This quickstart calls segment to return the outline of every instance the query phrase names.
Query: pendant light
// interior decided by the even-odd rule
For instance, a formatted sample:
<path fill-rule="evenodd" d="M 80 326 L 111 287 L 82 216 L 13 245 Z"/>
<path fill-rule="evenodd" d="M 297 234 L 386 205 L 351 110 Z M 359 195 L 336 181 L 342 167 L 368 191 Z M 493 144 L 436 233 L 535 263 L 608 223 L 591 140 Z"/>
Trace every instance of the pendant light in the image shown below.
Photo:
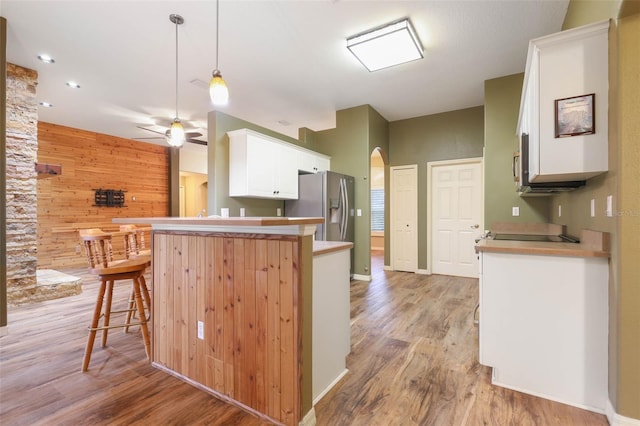
<path fill-rule="evenodd" d="M 226 105 L 228 102 L 229 94 L 227 86 L 218 67 L 219 45 L 219 0 L 216 0 L 216 67 L 213 72 L 209 88 L 211 101 L 213 105 L 220 106 Z"/>
<path fill-rule="evenodd" d="M 178 115 L 178 26 L 184 23 L 184 20 L 182 16 L 175 14 L 171 14 L 169 18 L 171 22 L 175 24 L 176 36 L 176 58 L 175 62 L 176 66 L 175 81 L 175 96 L 176 108 L 175 106 L 176 113 L 167 138 L 167 143 L 174 147 L 181 147 L 185 141 L 185 132 Z"/>

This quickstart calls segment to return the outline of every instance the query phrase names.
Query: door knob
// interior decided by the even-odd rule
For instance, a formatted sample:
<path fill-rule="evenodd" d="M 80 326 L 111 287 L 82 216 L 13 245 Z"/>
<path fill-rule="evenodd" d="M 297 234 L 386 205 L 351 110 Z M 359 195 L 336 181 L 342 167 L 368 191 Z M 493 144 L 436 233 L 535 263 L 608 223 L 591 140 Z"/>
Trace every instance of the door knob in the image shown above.
<path fill-rule="evenodd" d="M 473 229 L 477 229 L 479 228 L 479 224 L 474 224 L 476 225 L 472 225 L 469 227 Z"/>

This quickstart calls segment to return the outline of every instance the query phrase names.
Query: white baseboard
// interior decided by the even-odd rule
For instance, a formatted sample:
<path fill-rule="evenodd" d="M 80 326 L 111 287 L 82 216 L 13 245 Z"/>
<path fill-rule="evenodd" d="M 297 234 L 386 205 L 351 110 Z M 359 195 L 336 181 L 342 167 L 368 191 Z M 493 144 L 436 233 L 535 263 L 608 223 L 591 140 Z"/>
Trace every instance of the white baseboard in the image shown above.
<path fill-rule="evenodd" d="M 594 412 L 601 414 L 605 414 L 606 407 L 601 408 L 566 400 L 550 395 L 543 393 L 531 391 L 530 389 L 524 388 L 503 383 L 499 381 L 494 378 L 493 374 L 496 370 L 494 367 L 492 373 L 492 377 L 491 384 L 502 387 L 523 393 L 546 399 L 575 407 Z"/>
<path fill-rule="evenodd" d="M 383 265 L 383 270 L 386 271 L 393 271 L 393 270 L 390 265 Z"/>
<path fill-rule="evenodd" d="M 312 403 L 314 407 L 334 386 L 349 372 L 349 370 L 345 368 L 343 372 L 342 372 L 315 398 Z"/>
<path fill-rule="evenodd" d="M 417 269 L 416 272 L 416 274 L 425 275 L 431 275 L 431 272 L 427 269 Z"/>
<path fill-rule="evenodd" d="M 363 281 L 367 281 L 368 282 L 372 280 L 371 275 L 365 275 L 357 274 L 353 274 L 353 275 L 352 279 L 357 280 Z"/>
<path fill-rule="evenodd" d="M 299 426 L 315 426 L 316 424 L 316 420 L 315 409 L 313 406 L 311 409 L 303 418 L 299 423 Z"/>
<path fill-rule="evenodd" d="M 640 419 L 634 419 L 619 415 L 615 411 L 612 405 L 610 400 L 606 401 L 605 413 L 608 421 L 611 426 L 640 426 Z"/>

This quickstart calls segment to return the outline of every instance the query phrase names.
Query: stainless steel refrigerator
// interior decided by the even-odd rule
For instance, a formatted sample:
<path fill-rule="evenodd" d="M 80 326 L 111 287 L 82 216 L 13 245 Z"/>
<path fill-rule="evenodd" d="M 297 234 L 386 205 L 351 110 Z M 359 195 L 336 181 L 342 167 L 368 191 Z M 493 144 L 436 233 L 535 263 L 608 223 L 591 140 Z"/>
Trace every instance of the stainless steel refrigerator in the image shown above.
<path fill-rule="evenodd" d="M 312 174 L 305 174 L 299 175 L 299 200 L 288 200 L 284 202 L 285 217 L 324 217 L 324 223 L 317 226 L 315 239 L 329 241 L 345 241 L 354 242 L 354 219 L 355 215 L 354 198 L 354 191 L 355 181 L 353 177 L 329 171 Z M 352 272 L 353 270 L 353 250 L 351 250 L 352 262 Z"/>

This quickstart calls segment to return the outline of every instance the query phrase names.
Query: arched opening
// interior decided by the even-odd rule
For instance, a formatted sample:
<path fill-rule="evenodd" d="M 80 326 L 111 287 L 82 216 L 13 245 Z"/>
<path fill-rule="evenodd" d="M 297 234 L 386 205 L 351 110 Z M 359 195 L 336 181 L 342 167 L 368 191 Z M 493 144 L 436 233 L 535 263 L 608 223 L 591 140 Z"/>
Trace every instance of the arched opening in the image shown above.
<path fill-rule="evenodd" d="M 385 186 L 386 177 L 384 152 L 378 147 L 371 152 L 370 167 L 370 189 L 371 193 L 370 200 L 371 204 L 370 208 L 371 214 L 371 248 L 372 264 L 377 263 L 383 259 L 386 235 L 385 234 L 385 215 L 386 195 Z"/>

